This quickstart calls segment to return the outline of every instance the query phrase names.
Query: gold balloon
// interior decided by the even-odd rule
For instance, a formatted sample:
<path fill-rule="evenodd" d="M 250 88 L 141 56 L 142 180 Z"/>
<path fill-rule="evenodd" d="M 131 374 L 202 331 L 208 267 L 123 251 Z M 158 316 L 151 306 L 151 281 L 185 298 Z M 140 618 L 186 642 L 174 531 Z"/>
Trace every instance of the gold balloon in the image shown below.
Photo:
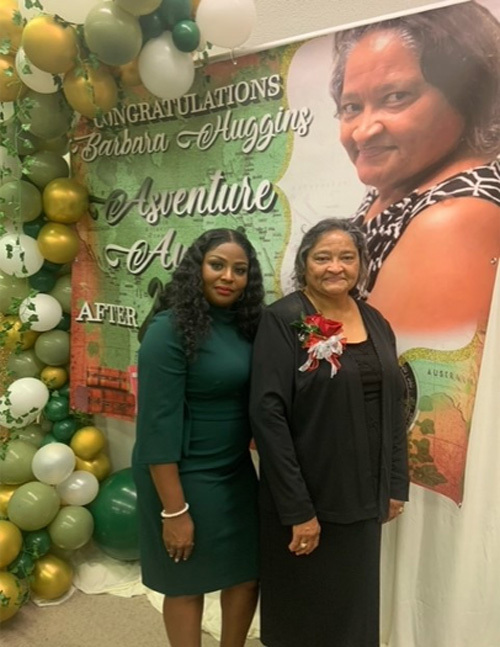
<path fill-rule="evenodd" d="M 16 100 L 20 95 L 23 85 L 17 73 L 15 66 L 14 59 L 7 56 L 0 56 L 0 101 L 5 102 L 10 102 Z"/>
<path fill-rule="evenodd" d="M 18 25 L 15 17 L 18 10 L 17 0 L 0 0 L 0 42 L 6 40 L 10 41 L 10 52 L 14 53 L 20 46 L 23 27 L 22 23 Z"/>
<path fill-rule="evenodd" d="M 50 262 L 62 264 L 72 262 L 78 253 L 79 247 L 79 240 L 75 231 L 64 224 L 50 222 L 43 226 L 39 233 L 37 240 L 38 246 L 43 257 Z"/>
<path fill-rule="evenodd" d="M 10 499 L 14 492 L 19 486 L 19 485 L 0 484 L 0 515 L 7 517 L 7 507 Z"/>
<path fill-rule="evenodd" d="M 42 70 L 54 74 L 66 73 L 75 66 L 78 50 L 76 33 L 72 26 L 65 26 L 58 22 L 52 17 L 47 15 L 42 15 L 34 18 L 27 23 L 22 34 L 22 45 L 29 61 Z"/>
<path fill-rule="evenodd" d="M 2 602 L 0 605 L 0 623 L 6 621 L 18 612 L 25 600 L 26 593 L 20 580 L 10 572 L 0 571 L 0 599 Z"/>
<path fill-rule="evenodd" d="M 62 367 L 52 366 L 47 366 L 42 369 L 40 376 L 41 381 L 50 389 L 59 389 L 67 382 L 68 378 L 68 373 L 66 369 Z"/>
<path fill-rule="evenodd" d="M 91 119 L 95 118 L 100 110 L 104 113 L 108 112 L 118 104 L 118 89 L 115 80 L 107 68 L 103 66 L 95 68 L 84 64 L 83 69 L 79 68 L 72 70 L 65 75 L 63 83 L 63 90 L 66 98 L 71 107 L 82 115 Z"/>
<path fill-rule="evenodd" d="M 4 317 L 0 315 L 0 337 L 4 337 L 5 341 L 5 348 L 12 350 L 26 350 L 33 347 L 37 338 L 40 333 L 30 330 L 20 330 L 23 325 L 19 318 L 11 315 Z"/>
<path fill-rule="evenodd" d="M 0 569 L 4 568 L 10 564 L 19 554 L 21 549 L 23 540 L 21 532 L 15 524 L 7 520 L 0 520 Z"/>
<path fill-rule="evenodd" d="M 118 67 L 113 68 L 113 72 L 120 80 L 122 85 L 128 87 L 135 87 L 143 84 L 142 83 L 139 73 L 138 66 L 138 57 L 130 61 L 130 62 Z"/>
<path fill-rule="evenodd" d="M 106 438 L 102 431 L 93 426 L 85 426 L 76 431 L 71 440 L 70 445 L 76 456 L 86 461 L 94 459 L 98 454 L 102 452 L 106 445 Z"/>
<path fill-rule="evenodd" d="M 83 470 L 92 473 L 100 481 L 106 478 L 111 472 L 111 464 L 109 458 L 105 453 L 100 453 L 92 460 L 84 460 L 76 456 L 76 461 L 75 470 Z"/>
<path fill-rule="evenodd" d="M 36 560 L 31 589 L 34 595 L 44 600 L 53 600 L 61 597 L 70 589 L 73 577 L 73 570 L 69 563 L 58 557 L 50 553 Z"/>
<path fill-rule="evenodd" d="M 48 219 L 55 222 L 66 224 L 76 223 L 88 210 L 89 206 L 89 198 L 87 189 L 72 178 L 57 178 L 48 183 L 43 192 L 43 205 L 44 211 Z"/>

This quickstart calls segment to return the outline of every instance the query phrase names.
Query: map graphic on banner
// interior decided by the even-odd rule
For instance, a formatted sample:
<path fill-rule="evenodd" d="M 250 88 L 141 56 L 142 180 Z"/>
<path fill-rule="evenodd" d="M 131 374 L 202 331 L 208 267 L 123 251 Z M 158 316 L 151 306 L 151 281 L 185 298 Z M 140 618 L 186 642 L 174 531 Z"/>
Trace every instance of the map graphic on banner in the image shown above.
<path fill-rule="evenodd" d="M 147 94 L 143 87 L 129 88 L 120 106 L 101 118 L 80 122 L 72 146 L 73 173 L 87 186 L 93 199 L 92 215 L 77 226 L 83 244 L 73 272 L 72 405 L 79 410 L 130 420 L 135 418 L 136 368 L 139 329 L 151 310 L 156 295 L 182 257 L 184 250 L 202 231 L 217 227 L 243 228 L 256 249 L 263 268 L 268 303 L 292 289 L 292 260 L 303 232 L 324 217 L 352 217 L 366 192 L 339 141 L 339 125 L 330 89 L 333 61 L 333 34 L 215 64 L 199 69 L 191 92 L 177 101 L 160 100 Z M 410 454 L 412 481 L 461 503 L 469 433 L 485 330 L 473 330 L 443 339 L 399 338 L 401 362 L 409 393 Z"/>

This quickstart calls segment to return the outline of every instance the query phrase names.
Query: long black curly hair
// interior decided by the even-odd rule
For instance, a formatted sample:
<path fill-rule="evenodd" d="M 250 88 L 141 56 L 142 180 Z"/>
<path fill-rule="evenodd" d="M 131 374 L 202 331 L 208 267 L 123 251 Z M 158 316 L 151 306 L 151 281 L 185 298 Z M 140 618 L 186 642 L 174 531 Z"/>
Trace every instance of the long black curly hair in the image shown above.
<path fill-rule="evenodd" d="M 154 308 L 153 314 L 168 309 L 172 311 L 182 336 L 187 358 L 191 361 L 195 358 L 197 349 L 209 333 L 211 321 L 208 302 L 203 294 L 202 265 L 205 256 L 208 252 L 225 243 L 234 242 L 242 248 L 248 258 L 248 282 L 241 298 L 232 305 L 232 309 L 236 314 L 236 323 L 242 335 L 250 341 L 254 338 L 259 318 L 263 307 L 264 291 L 261 269 L 254 248 L 245 235 L 237 230 L 220 228 L 207 231 L 197 238 L 187 250 L 180 263 L 172 275 L 171 279 L 160 293 Z"/>

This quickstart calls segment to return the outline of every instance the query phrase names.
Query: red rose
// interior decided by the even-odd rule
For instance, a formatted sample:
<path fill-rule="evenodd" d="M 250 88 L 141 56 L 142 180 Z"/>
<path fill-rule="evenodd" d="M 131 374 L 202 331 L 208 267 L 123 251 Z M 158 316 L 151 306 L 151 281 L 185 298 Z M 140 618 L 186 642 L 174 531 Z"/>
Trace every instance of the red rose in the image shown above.
<path fill-rule="evenodd" d="M 326 318 L 319 314 L 314 314 L 306 317 L 305 322 L 306 324 L 314 326 L 318 328 L 320 332 L 324 337 L 328 338 L 334 335 L 341 333 L 342 329 L 342 323 L 332 320 Z"/>

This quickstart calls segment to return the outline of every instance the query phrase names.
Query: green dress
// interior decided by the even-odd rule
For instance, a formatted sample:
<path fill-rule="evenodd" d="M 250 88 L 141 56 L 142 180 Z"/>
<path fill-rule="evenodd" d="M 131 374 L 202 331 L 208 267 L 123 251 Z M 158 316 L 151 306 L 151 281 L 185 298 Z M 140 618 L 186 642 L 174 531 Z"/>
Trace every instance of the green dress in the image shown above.
<path fill-rule="evenodd" d="M 150 588 L 170 596 L 193 595 L 226 588 L 257 578 L 257 544 L 258 540 L 257 513 L 257 480 L 249 450 L 250 430 L 247 412 L 248 386 L 252 345 L 239 334 L 232 311 L 211 307 L 212 325 L 210 335 L 200 348 L 194 361 L 188 364 L 171 311 L 165 311 L 155 316 L 147 330 L 139 352 L 139 381 L 137 435 L 132 462 L 138 497 L 140 551 L 143 583 Z M 177 462 L 184 492 L 195 527 L 194 548 L 191 558 L 176 564 L 167 554 L 162 538 L 161 503 L 149 473 L 149 465 Z"/>

